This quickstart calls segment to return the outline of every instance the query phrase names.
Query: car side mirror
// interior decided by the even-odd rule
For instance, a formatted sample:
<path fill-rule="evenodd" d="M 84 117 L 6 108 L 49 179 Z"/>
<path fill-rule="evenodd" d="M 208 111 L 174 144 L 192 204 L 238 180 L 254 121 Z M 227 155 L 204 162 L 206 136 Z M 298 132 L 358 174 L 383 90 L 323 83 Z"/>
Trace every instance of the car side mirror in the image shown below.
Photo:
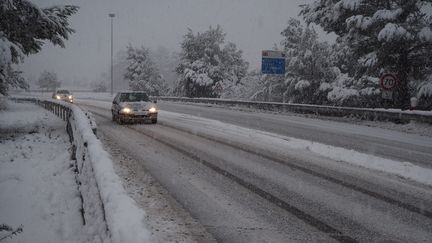
<path fill-rule="evenodd" d="M 157 102 L 157 100 L 155 100 L 152 102 L 156 104 Z"/>

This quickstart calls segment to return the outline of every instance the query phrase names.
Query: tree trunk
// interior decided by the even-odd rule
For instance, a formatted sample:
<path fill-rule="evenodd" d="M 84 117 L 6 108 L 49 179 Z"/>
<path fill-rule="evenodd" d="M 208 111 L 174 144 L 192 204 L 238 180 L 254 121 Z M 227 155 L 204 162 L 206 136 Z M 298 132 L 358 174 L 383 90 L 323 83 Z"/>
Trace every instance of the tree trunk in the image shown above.
<path fill-rule="evenodd" d="M 409 109 L 410 105 L 410 97 L 408 84 L 409 64 L 408 57 L 408 53 L 404 52 L 401 56 L 399 60 L 399 66 L 397 74 L 397 77 L 399 81 L 399 83 L 396 89 L 398 95 L 397 98 L 396 103 L 397 107 L 403 110 L 408 109 Z"/>

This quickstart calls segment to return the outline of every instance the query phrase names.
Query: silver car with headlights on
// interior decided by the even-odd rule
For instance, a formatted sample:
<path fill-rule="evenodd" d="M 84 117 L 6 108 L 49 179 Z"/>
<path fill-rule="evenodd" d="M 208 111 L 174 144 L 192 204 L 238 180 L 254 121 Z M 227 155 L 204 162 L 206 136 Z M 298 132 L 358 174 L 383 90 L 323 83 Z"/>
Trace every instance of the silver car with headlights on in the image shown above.
<path fill-rule="evenodd" d="M 52 98 L 58 100 L 62 100 L 68 102 L 73 103 L 74 99 L 74 96 L 67 90 L 58 90 L 53 93 Z"/>
<path fill-rule="evenodd" d="M 152 123 L 157 123 L 158 109 L 156 105 L 156 101 L 151 102 L 148 95 L 144 92 L 136 92 L 131 91 L 127 92 L 119 92 L 115 97 L 112 104 L 112 119 L 120 124 L 128 122 L 142 122 L 149 121 Z"/>

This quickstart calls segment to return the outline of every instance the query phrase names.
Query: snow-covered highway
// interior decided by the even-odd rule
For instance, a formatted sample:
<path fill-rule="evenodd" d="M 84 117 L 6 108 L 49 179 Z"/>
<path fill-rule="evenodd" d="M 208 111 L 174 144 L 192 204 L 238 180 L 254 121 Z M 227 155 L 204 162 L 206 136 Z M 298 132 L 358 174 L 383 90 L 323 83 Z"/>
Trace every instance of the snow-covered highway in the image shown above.
<path fill-rule="evenodd" d="M 140 163 L 141 169 L 150 172 L 173 197 L 219 241 L 228 242 L 296 242 L 314 241 L 369 242 L 374 241 L 429 242 L 432 238 L 432 189 L 428 185 L 431 180 L 432 142 L 430 138 L 407 134 L 376 128 L 371 128 L 344 123 L 298 117 L 227 110 L 215 107 L 196 106 L 164 102 L 159 104 L 161 110 L 158 125 L 131 125 L 121 126 L 111 122 L 110 102 L 78 100 L 80 106 L 93 112 L 98 122 L 99 131 L 109 147 L 127 155 Z"/>
<path fill-rule="evenodd" d="M 162 110 L 186 114 L 213 119 L 232 124 L 302 139 L 313 141 L 345 148 L 367 153 L 396 159 L 406 161 L 415 162 L 423 165 L 432 168 L 432 138 L 419 136 L 405 133 L 370 127 L 359 126 L 344 122 L 338 122 L 321 119 L 312 119 L 294 115 L 288 116 L 257 112 L 242 112 L 212 105 L 198 104 L 189 104 L 170 102 L 160 102 L 159 105 Z"/>

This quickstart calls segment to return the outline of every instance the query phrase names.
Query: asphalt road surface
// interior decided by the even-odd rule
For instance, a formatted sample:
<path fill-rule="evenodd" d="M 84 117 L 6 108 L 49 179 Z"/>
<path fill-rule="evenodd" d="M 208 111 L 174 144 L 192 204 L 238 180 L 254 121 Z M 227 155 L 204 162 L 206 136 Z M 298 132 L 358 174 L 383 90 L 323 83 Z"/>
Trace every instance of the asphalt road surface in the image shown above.
<path fill-rule="evenodd" d="M 211 123 L 193 116 L 203 117 L 245 127 L 280 135 L 310 140 L 397 160 L 408 161 L 423 167 L 432 167 L 432 142 L 429 138 L 344 123 L 292 116 L 236 111 L 213 107 L 180 104 L 164 102 L 159 104 L 161 109 L 158 124 L 141 124 L 119 125 L 111 121 L 110 102 L 78 100 L 79 105 L 94 113 L 98 123 L 98 132 L 112 141 L 117 150 L 142 162 L 142 170 L 150 172 L 173 197 L 220 242 L 432 242 L 432 188 L 387 174 L 328 159 L 306 150 L 280 150 L 266 144 L 269 140 L 257 141 L 252 134 L 221 129 Z"/>

